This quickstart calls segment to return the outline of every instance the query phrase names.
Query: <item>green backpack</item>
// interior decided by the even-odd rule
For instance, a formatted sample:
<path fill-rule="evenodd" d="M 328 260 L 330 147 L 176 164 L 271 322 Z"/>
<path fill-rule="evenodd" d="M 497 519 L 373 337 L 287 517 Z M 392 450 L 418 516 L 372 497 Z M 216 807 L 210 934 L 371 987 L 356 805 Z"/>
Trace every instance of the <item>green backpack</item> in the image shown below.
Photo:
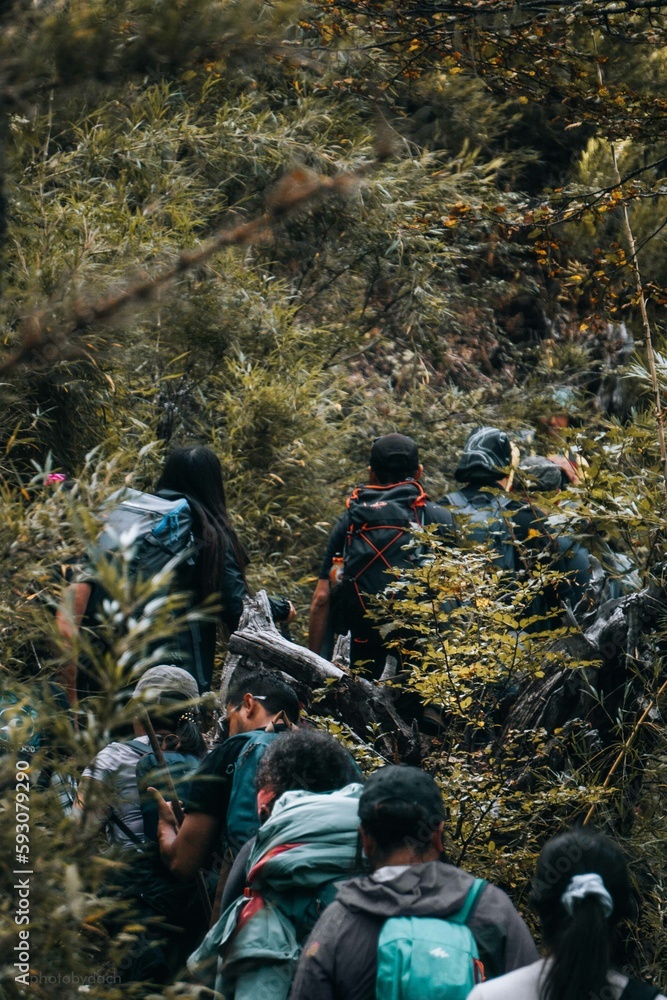
<path fill-rule="evenodd" d="M 234 765 L 229 770 L 233 775 L 231 792 L 227 811 L 226 832 L 226 840 L 235 858 L 243 845 L 256 834 L 259 828 L 259 819 L 257 809 L 257 792 L 255 780 L 258 765 L 266 749 L 281 734 L 260 729 L 235 735 L 227 740 L 228 744 L 234 741 L 243 745 Z"/>
<path fill-rule="evenodd" d="M 462 908 L 446 919 L 419 917 L 397 917 L 386 920 L 379 937 L 376 988 L 376 1000 L 423 1000 L 428 997 L 435 997 L 439 1000 L 464 1000 L 476 984 L 483 980 L 483 971 L 474 935 L 466 924 L 486 883 L 483 879 L 475 879 Z"/>

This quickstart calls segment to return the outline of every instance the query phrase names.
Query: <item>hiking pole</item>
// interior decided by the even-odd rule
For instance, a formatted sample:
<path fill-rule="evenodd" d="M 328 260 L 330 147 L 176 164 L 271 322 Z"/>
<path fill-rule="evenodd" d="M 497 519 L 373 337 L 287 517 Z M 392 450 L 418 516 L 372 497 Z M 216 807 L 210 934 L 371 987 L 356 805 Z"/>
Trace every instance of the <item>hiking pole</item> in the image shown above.
<path fill-rule="evenodd" d="M 171 799 L 172 808 L 176 822 L 177 829 L 181 827 L 184 819 L 184 815 L 173 780 L 146 707 L 142 707 L 142 721 L 147 733 L 152 750 L 155 755 L 158 765 L 163 771 Z M 210 921 L 212 909 L 203 872 L 199 869 L 196 876 L 198 889 L 207 919 Z"/>
<path fill-rule="evenodd" d="M 156 758 L 159 767 L 163 770 L 168 790 L 171 797 L 172 808 L 179 828 L 182 824 L 184 819 L 184 815 L 176 789 L 161 746 L 158 740 L 147 709 L 144 706 L 142 721 L 146 730 L 152 750 Z"/>

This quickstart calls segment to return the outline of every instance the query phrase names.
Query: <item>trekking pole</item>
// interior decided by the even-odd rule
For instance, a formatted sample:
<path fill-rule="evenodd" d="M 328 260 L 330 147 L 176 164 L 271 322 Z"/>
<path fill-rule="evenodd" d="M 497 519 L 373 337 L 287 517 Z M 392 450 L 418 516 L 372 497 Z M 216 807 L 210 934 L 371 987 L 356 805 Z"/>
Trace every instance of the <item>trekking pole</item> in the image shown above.
<path fill-rule="evenodd" d="M 179 828 L 182 824 L 184 819 L 184 815 L 173 780 L 163 753 L 162 748 L 158 740 L 147 709 L 144 707 L 142 720 L 148 736 L 152 751 L 155 755 L 158 765 L 163 771 L 168 790 L 171 797 L 172 808 Z"/>
<path fill-rule="evenodd" d="M 177 827 L 180 828 L 185 818 L 172 777 L 146 707 L 142 707 L 142 721 L 147 733 L 152 750 L 155 755 L 158 765 L 163 771 L 171 799 L 172 807 Z M 210 922 L 212 909 L 204 875 L 200 868 L 196 876 L 197 884 L 201 900 L 207 918 Z"/>

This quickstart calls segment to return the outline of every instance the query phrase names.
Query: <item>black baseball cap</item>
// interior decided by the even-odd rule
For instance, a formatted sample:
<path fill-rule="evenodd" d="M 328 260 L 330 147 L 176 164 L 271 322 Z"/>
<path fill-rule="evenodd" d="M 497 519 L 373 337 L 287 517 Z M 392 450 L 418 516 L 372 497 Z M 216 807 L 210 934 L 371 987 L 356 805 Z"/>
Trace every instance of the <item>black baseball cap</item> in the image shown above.
<path fill-rule="evenodd" d="M 374 818 L 378 806 L 392 802 L 400 802 L 424 809 L 430 819 L 446 820 L 446 814 L 441 792 L 435 780 L 428 774 L 418 768 L 406 765 L 388 765 L 374 772 L 364 784 L 359 803 L 359 817 L 361 822 Z"/>
<path fill-rule="evenodd" d="M 397 482 L 410 477 L 419 469 L 419 455 L 417 445 L 411 437 L 397 433 L 391 433 L 375 439 L 371 447 L 370 458 L 370 467 L 382 483 Z"/>

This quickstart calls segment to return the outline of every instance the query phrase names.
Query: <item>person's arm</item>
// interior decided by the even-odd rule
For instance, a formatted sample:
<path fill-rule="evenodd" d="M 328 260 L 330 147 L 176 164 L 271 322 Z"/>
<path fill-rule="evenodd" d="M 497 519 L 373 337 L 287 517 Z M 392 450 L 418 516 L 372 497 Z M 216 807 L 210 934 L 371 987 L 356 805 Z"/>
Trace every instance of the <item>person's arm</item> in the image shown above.
<path fill-rule="evenodd" d="M 505 973 L 533 964 L 539 958 L 539 954 L 527 925 L 512 904 L 510 903 L 506 920 L 507 940 L 505 954 Z"/>
<path fill-rule="evenodd" d="M 224 556 L 221 586 L 221 595 L 222 605 L 221 618 L 231 632 L 236 631 L 243 609 L 243 600 L 249 593 L 248 587 L 242 571 L 236 558 L 232 545 L 228 543 Z"/>
<path fill-rule="evenodd" d="M 323 644 L 327 629 L 330 605 L 331 591 L 329 579 L 319 579 L 312 600 L 310 610 L 308 640 L 308 648 L 319 654 Z"/>
<path fill-rule="evenodd" d="M 328 907 L 316 923 L 311 934 L 302 948 L 291 990 L 288 1000 L 336 1000 L 337 994 L 333 971 L 335 951 L 335 938 L 331 941 L 331 912 L 332 907 Z"/>
<path fill-rule="evenodd" d="M 325 554 L 319 574 L 318 582 L 311 602 L 309 622 L 308 648 L 319 654 L 321 650 L 326 635 L 330 610 L 331 592 L 330 574 L 334 557 L 343 554 L 348 523 L 347 516 L 343 515 L 337 522 L 329 537 Z"/>
<path fill-rule="evenodd" d="M 85 837 L 96 836 L 107 821 L 110 811 L 110 805 L 108 799 L 108 791 L 103 781 L 98 780 L 84 774 L 79 781 L 76 798 L 72 808 L 72 816 Z"/>
<path fill-rule="evenodd" d="M 63 599 L 56 613 L 56 624 L 62 638 L 65 648 L 70 652 L 77 636 L 92 592 L 92 583 L 80 582 L 71 585 L 66 589 Z M 70 659 L 59 668 L 56 674 L 56 679 L 64 688 L 71 706 L 75 707 L 78 699 L 77 688 L 77 665 L 75 659 Z"/>
<path fill-rule="evenodd" d="M 158 805 L 158 841 L 161 859 L 165 865 L 176 877 L 185 881 L 194 878 L 198 870 L 204 866 L 211 854 L 220 825 L 217 819 L 204 813 L 195 812 L 187 814 L 179 830 L 170 802 L 166 801 L 157 789 L 149 788 L 149 792 L 154 795 Z"/>
<path fill-rule="evenodd" d="M 504 891 L 492 884 L 487 884 L 479 898 L 468 925 L 477 941 L 481 961 L 484 965 L 487 978 L 492 979 L 537 961 L 539 954 L 527 926 Z"/>

